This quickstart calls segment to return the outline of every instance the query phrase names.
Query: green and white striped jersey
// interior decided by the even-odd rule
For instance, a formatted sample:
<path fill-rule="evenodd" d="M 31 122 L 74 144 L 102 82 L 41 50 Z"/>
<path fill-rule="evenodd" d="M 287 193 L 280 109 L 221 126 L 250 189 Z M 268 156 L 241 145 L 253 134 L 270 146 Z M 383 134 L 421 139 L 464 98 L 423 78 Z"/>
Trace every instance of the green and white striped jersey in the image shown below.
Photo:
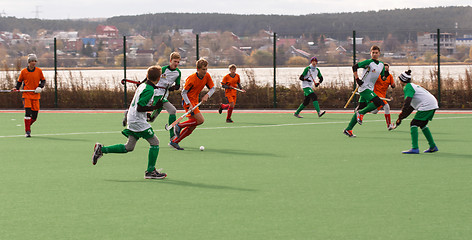
<path fill-rule="evenodd" d="M 146 121 L 147 117 L 146 112 L 138 112 L 137 109 L 138 105 L 145 106 L 153 106 L 162 96 L 157 96 L 157 88 L 147 81 L 139 86 L 136 91 L 130 106 L 128 110 L 127 118 L 128 124 L 127 128 L 134 132 L 141 132 L 151 127 L 151 125 Z"/>
<path fill-rule="evenodd" d="M 317 76 L 318 78 L 322 77 L 320 70 L 316 67 L 312 67 L 314 66 L 310 64 L 310 65 L 305 68 L 302 74 L 306 80 L 307 79 L 311 81 L 302 81 L 302 88 L 312 88 Z"/>
<path fill-rule="evenodd" d="M 420 111 L 427 111 L 439 108 L 438 103 L 436 99 L 431 93 L 420 86 L 412 83 L 407 83 L 403 89 L 405 96 L 405 98 L 410 97 L 412 98 L 411 105 L 415 110 Z"/>
<path fill-rule="evenodd" d="M 362 92 L 367 89 L 372 90 L 373 92 L 374 86 L 379 76 L 380 75 L 384 76 L 384 63 L 380 61 L 376 61 L 379 63 L 376 63 L 373 59 L 369 59 L 358 63 L 359 68 L 364 68 L 364 71 L 363 76 L 361 79 L 364 83 L 360 86 L 359 87 L 358 92 Z"/>
<path fill-rule="evenodd" d="M 166 94 L 165 98 L 167 98 L 169 94 L 168 88 L 170 88 L 175 83 L 180 85 L 181 75 L 181 71 L 177 68 L 173 70 L 170 69 L 168 65 L 163 67 L 162 68 L 162 73 L 159 81 L 157 85 L 158 87 L 157 91 L 158 95 L 162 95 Z"/>

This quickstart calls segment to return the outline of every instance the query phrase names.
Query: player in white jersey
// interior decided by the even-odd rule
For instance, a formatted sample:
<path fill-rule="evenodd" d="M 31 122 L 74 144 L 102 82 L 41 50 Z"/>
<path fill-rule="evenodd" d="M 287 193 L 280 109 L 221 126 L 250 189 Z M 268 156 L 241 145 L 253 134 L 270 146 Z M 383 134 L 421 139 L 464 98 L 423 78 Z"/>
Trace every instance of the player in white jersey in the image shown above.
<path fill-rule="evenodd" d="M 144 138 L 149 142 L 150 146 L 148 157 L 148 166 L 144 178 L 147 179 L 163 179 L 168 175 L 161 172 L 155 168 L 159 151 L 159 141 L 151 126 L 147 121 L 147 112 L 163 107 L 163 95 L 157 95 L 156 92 L 157 86 L 162 72 L 160 66 L 151 66 L 147 72 L 147 81 L 138 87 L 128 110 L 127 117 L 128 121 L 127 128 L 122 131 L 122 134 L 128 138 L 127 144 L 119 144 L 108 146 L 104 146 L 97 142 L 94 147 L 92 162 L 94 166 L 103 154 L 114 153 L 127 153 L 133 151 L 139 138 Z"/>
<path fill-rule="evenodd" d="M 431 133 L 427 125 L 429 121 L 433 119 L 435 112 L 439 107 L 436 98 L 429 92 L 420 86 L 415 84 L 411 83 L 411 69 L 399 75 L 399 79 L 404 87 L 403 89 L 405 96 L 405 100 L 400 114 L 396 122 L 396 126 L 400 125 L 402 120 L 410 115 L 413 110 L 418 110 L 410 124 L 410 131 L 412 142 L 412 148 L 409 150 L 401 152 L 407 154 L 419 154 L 418 139 L 418 127 L 420 127 L 429 144 L 429 148 L 423 152 L 430 153 L 437 152 L 438 148 L 434 141 Z"/>
<path fill-rule="evenodd" d="M 347 127 L 343 132 L 346 135 L 350 137 L 356 137 L 352 131 L 356 123 L 362 124 L 364 114 L 365 114 L 379 107 L 384 105 L 383 101 L 374 93 L 374 87 L 376 82 L 379 77 L 385 78 L 389 75 L 388 71 L 385 71 L 384 62 L 379 61 L 380 51 L 380 47 L 373 45 L 370 52 L 372 58 L 355 64 L 352 68 L 354 77 L 358 86 L 358 91 L 360 95 L 359 103 L 351 120 Z M 364 68 L 364 72 L 362 80 L 359 77 L 357 71 L 360 68 Z"/>
<path fill-rule="evenodd" d="M 304 92 L 305 97 L 303 102 L 298 108 L 294 114 L 295 117 L 300 118 L 304 118 L 298 114 L 312 101 L 319 118 L 327 112 L 325 111 L 321 112 L 320 109 L 319 104 L 317 100 L 317 96 L 313 90 L 313 86 L 318 87 L 323 81 L 323 77 L 320 71 L 317 67 L 318 61 L 316 57 L 312 57 L 309 66 L 305 68 L 303 72 L 299 78 L 302 82 L 302 88 Z M 316 84 L 316 76 L 320 80 Z"/>

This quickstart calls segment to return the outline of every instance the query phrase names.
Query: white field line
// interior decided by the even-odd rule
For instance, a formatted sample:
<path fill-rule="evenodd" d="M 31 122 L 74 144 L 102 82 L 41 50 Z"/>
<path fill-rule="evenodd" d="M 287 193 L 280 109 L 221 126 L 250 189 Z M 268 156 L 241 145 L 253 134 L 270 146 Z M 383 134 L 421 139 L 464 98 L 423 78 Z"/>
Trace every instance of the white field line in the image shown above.
<path fill-rule="evenodd" d="M 261 125 L 245 126 L 211 127 L 203 127 L 197 129 L 199 130 L 206 130 L 229 129 L 253 128 L 283 127 L 288 126 L 318 125 L 335 124 L 347 124 L 349 121 L 339 121 L 335 122 L 324 122 L 302 123 L 291 123 L 283 124 Z M 114 134 L 122 132 L 120 131 L 109 131 L 107 132 L 86 132 L 66 133 L 62 133 L 40 134 L 34 134 L 34 136 L 59 136 L 76 135 L 99 134 Z M 460 119 L 465 119 L 472 118 L 472 116 L 466 116 L 462 117 L 437 117 L 432 120 L 439 120 Z M 6 135 L 4 136 L 0 136 L 0 138 L 7 138 L 22 137 L 26 137 L 23 135 Z M 379 120 L 366 120 L 362 122 L 385 122 L 384 118 Z M 159 132 L 165 132 L 165 129 L 153 130 Z"/>

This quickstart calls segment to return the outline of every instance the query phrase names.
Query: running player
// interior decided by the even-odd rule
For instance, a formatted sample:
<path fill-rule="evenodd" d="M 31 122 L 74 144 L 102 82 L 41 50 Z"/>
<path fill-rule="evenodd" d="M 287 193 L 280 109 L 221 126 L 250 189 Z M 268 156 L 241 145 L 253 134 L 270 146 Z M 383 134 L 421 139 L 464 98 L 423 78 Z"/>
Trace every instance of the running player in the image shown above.
<path fill-rule="evenodd" d="M 372 58 L 355 64 L 352 68 L 354 77 L 358 86 L 358 91 L 360 95 L 359 103 L 351 120 L 347 127 L 343 132 L 346 135 L 350 137 L 356 137 L 352 131 L 356 123 L 362 124 L 364 114 L 384 105 L 383 101 L 374 93 L 373 89 L 376 82 L 380 75 L 383 79 L 390 74 L 385 70 L 383 62 L 379 61 L 380 52 L 380 48 L 375 45 L 371 47 L 370 53 Z M 360 68 L 364 68 L 364 76 L 362 80 L 359 77 L 357 71 Z"/>
<path fill-rule="evenodd" d="M 202 97 L 201 102 L 205 102 L 212 96 L 215 91 L 214 83 L 209 73 L 207 73 L 208 67 L 208 63 L 206 59 L 200 58 L 196 63 L 197 72 L 189 76 L 186 80 L 184 88 L 182 92 L 183 106 L 186 112 L 187 111 L 197 105 L 199 101 L 199 95 L 202 90 L 205 86 L 209 89 L 208 93 Z M 170 141 L 169 145 L 174 148 L 178 150 L 185 150 L 180 147 L 178 143 L 191 134 L 197 126 L 203 124 L 204 118 L 198 107 L 195 110 L 187 115 L 188 119 L 187 121 L 175 125 L 174 130 L 176 137 Z"/>
<path fill-rule="evenodd" d="M 237 90 L 233 88 L 238 88 L 242 90 L 242 88 L 240 84 L 240 78 L 239 74 L 236 73 L 236 65 L 232 64 L 229 67 L 229 69 L 230 73 L 226 75 L 223 79 L 221 83 L 222 87 L 225 88 L 225 96 L 228 102 L 228 104 L 222 104 L 221 102 L 219 109 L 219 114 L 221 114 L 223 110 L 228 110 L 227 113 L 226 123 L 233 123 L 233 120 L 231 118 L 235 105 L 237 96 Z"/>
<path fill-rule="evenodd" d="M 431 133 L 427 125 L 429 121 L 433 119 L 435 112 L 439 107 L 436 98 L 429 92 L 420 86 L 415 84 L 411 83 L 411 69 L 399 75 L 399 79 L 403 88 L 405 100 L 400 114 L 396 122 L 396 126 L 400 125 L 402 120 L 410 115 L 413 110 L 418 110 L 410 124 L 410 131 L 412 143 L 412 148 L 409 150 L 403 151 L 404 154 L 419 154 L 418 139 L 418 127 L 420 127 L 429 144 L 429 148 L 423 152 L 430 153 L 437 152 L 438 148 L 434 141 Z"/>
<path fill-rule="evenodd" d="M 23 103 L 25 111 L 25 116 L 24 120 L 25 126 L 25 135 L 27 138 L 31 137 L 31 126 L 37 119 L 40 108 L 40 94 L 45 85 L 45 79 L 42 72 L 40 68 L 36 66 L 38 60 L 36 54 L 28 54 L 28 66 L 21 71 L 16 86 L 13 90 L 19 90 L 22 85 L 24 90 L 36 90 L 33 92 L 23 92 L 22 95 Z"/>
<path fill-rule="evenodd" d="M 310 62 L 311 62 L 309 66 L 305 68 L 303 72 L 299 78 L 302 82 L 302 88 L 304 92 L 305 97 L 303 102 L 298 108 L 294 114 L 295 117 L 300 118 L 304 118 L 298 114 L 312 101 L 315 108 L 319 117 L 323 116 L 327 112 L 325 111 L 321 112 L 320 109 L 319 104 L 317 100 L 317 96 L 313 90 L 313 86 L 318 87 L 323 81 L 323 77 L 320 71 L 317 67 L 318 61 L 316 57 L 312 57 Z M 319 80 L 318 84 L 315 81 L 317 76 Z"/>
<path fill-rule="evenodd" d="M 119 144 L 108 146 L 104 146 L 97 142 L 94 147 L 92 162 L 94 166 L 103 154 L 114 153 L 127 153 L 133 151 L 137 142 L 141 138 L 146 139 L 150 145 L 148 156 L 148 165 L 144 177 L 146 179 L 163 179 L 168 175 L 155 169 L 155 167 L 159 152 L 159 141 L 151 126 L 146 120 L 148 111 L 152 111 L 156 109 L 162 108 L 164 96 L 157 96 L 156 91 L 157 87 L 162 71 L 161 66 L 153 66 L 147 69 L 147 81 L 138 87 L 128 110 L 128 121 L 127 128 L 122 131 L 122 134 L 129 139 L 126 144 Z"/>
<path fill-rule="evenodd" d="M 380 75 L 378 78 L 374 86 L 374 93 L 381 98 L 386 98 L 386 94 L 389 86 L 391 86 L 392 89 L 395 88 L 395 82 L 392 75 L 390 74 L 386 77 L 385 81 Z M 384 115 L 385 117 L 388 130 L 391 130 L 395 128 L 391 122 L 390 107 L 387 101 L 383 100 L 384 104 L 383 108 L 384 110 Z M 376 114 L 383 107 L 379 107 L 371 112 L 374 114 Z M 389 72 L 389 65 L 385 62 L 384 66 L 387 73 Z"/>

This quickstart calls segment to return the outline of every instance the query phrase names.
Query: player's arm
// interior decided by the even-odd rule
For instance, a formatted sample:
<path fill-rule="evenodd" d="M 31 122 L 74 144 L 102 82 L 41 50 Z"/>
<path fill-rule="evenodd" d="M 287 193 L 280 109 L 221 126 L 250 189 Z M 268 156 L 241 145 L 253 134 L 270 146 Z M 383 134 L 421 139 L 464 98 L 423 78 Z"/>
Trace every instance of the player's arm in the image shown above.
<path fill-rule="evenodd" d="M 243 90 L 242 89 L 242 87 L 240 83 L 238 82 L 237 84 L 239 89 Z"/>
<path fill-rule="evenodd" d="M 181 74 L 180 70 L 178 70 L 179 74 L 176 80 L 175 79 L 175 83 L 171 88 L 170 86 L 169 91 L 175 91 L 180 89 L 180 86 Z"/>
<path fill-rule="evenodd" d="M 383 80 L 385 81 L 390 74 L 389 71 L 386 70 L 385 67 L 384 67 L 380 75 L 382 77 L 382 81 Z"/>
<path fill-rule="evenodd" d="M 137 104 L 137 111 L 140 112 L 146 112 L 161 108 L 163 105 L 162 98 L 157 101 L 155 105 L 147 106 L 147 104 L 152 97 L 154 93 L 154 91 L 149 89 L 144 89 L 139 98 L 139 100 Z"/>
<path fill-rule="evenodd" d="M 414 109 L 411 105 L 412 97 L 407 97 L 405 100 L 404 105 L 403 105 L 401 113 L 400 113 L 396 122 L 397 127 L 399 125 L 400 125 L 402 120 L 406 118 L 412 113 Z"/>
<path fill-rule="evenodd" d="M 304 76 L 307 76 L 309 69 L 309 67 L 306 67 L 301 75 L 300 74 L 299 80 L 304 81 L 311 81 L 306 77 Z"/>
<path fill-rule="evenodd" d="M 359 79 L 359 77 L 357 71 L 360 67 L 361 68 L 359 65 L 359 63 L 357 63 L 352 66 L 353 74 L 356 82 L 360 87 L 363 83 L 363 81 Z"/>
<path fill-rule="evenodd" d="M 318 87 L 323 81 L 323 77 L 319 69 L 317 69 L 318 71 L 318 75 L 317 76 L 319 80 L 319 82 L 317 83 L 315 83 L 315 87 Z"/>
<path fill-rule="evenodd" d="M 391 79 L 391 84 L 390 85 L 392 89 L 396 87 L 395 82 L 393 79 L 393 76 L 390 75 Z"/>

